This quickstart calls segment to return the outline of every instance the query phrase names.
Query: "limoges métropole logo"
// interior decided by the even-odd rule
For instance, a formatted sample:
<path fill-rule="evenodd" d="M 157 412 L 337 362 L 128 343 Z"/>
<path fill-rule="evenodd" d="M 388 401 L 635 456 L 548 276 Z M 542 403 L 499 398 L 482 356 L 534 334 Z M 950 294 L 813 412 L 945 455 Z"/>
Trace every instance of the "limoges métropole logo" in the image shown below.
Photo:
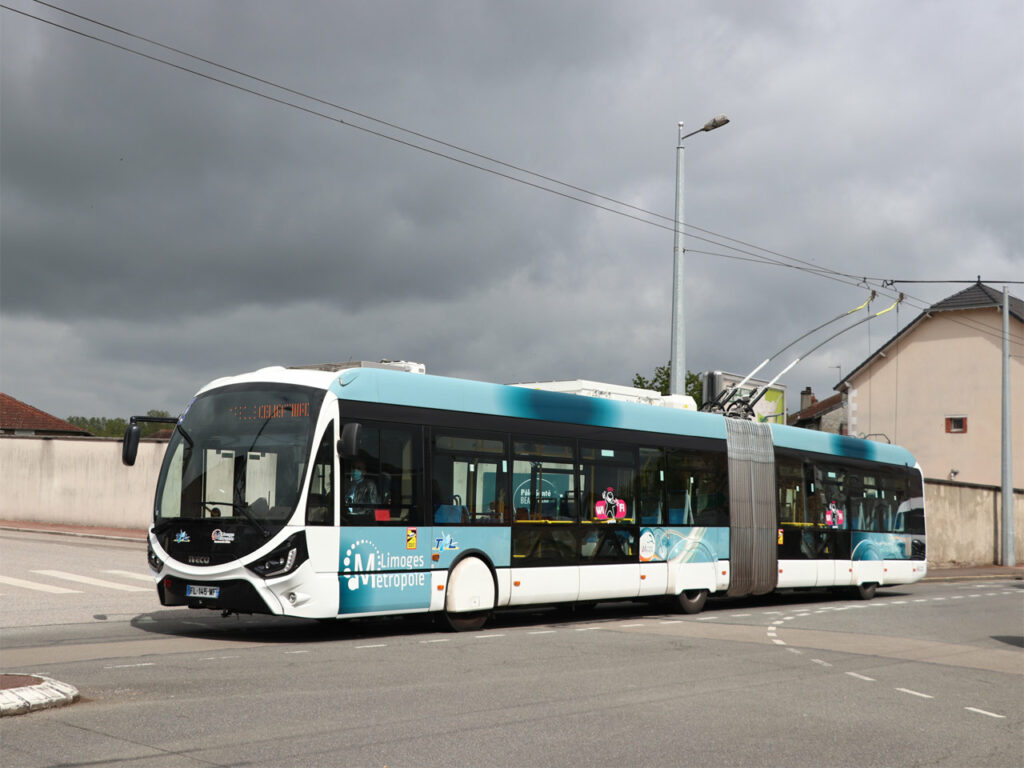
<path fill-rule="evenodd" d="M 422 569 L 426 567 L 425 556 L 413 554 L 403 554 L 397 555 L 381 551 L 371 540 L 361 539 L 352 543 L 346 550 L 342 563 L 342 578 L 350 591 L 356 591 L 362 587 L 372 589 L 396 589 L 400 591 L 409 588 L 426 586 L 427 573 L 423 571 L 412 571 L 412 569 Z"/>

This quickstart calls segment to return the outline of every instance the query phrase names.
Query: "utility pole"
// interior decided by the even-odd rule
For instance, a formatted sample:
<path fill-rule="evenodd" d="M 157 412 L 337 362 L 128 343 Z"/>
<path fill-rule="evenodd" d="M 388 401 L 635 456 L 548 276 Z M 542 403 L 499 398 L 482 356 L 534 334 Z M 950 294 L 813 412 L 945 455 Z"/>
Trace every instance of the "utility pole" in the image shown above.
<path fill-rule="evenodd" d="M 1009 317 L 1009 296 L 1008 287 L 1004 285 L 1003 291 L 1002 402 L 1002 466 L 1001 470 L 1002 522 L 1002 565 L 1007 566 L 1015 566 L 1015 538 L 1012 461 L 1012 418 L 1010 393 L 1011 389 Z"/>

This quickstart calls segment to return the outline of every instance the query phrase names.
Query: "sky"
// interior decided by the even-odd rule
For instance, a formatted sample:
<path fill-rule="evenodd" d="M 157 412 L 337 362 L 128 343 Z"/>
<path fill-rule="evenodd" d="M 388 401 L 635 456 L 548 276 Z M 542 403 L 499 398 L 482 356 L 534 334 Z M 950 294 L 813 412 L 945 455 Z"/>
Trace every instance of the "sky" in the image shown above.
<path fill-rule="evenodd" d="M 0 39 L 0 390 L 56 416 L 125 417 L 158 408 L 176 414 L 209 379 L 269 366 L 393 358 L 423 362 L 429 373 L 504 383 L 574 379 L 630 384 L 635 373 L 649 376 L 670 358 L 674 204 L 679 121 L 689 133 L 720 113 L 732 122 L 685 139 L 685 368 L 745 373 L 811 329 L 877 296 L 868 307 L 792 346 L 761 371 L 770 379 L 798 356 L 802 361 L 782 379 L 793 411 L 805 386 L 823 400 L 839 380 L 929 305 L 968 286 L 977 277 L 996 288 L 1024 277 L 1024 8 L 1022 0 L 705 1 L 307 2 L 104 0 L 2 0 Z M 805 354 L 831 334 L 890 305 L 905 292 L 899 307 Z"/>

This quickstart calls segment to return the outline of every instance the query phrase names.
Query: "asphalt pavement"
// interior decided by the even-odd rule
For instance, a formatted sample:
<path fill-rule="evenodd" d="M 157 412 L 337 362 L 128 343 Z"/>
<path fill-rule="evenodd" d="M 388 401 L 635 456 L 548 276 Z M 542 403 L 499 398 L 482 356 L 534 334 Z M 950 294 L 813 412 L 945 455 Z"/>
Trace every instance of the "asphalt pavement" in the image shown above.
<path fill-rule="evenodd" d="M 0 671 L 0 716 L 18 715 L 33 711 L 72 704 L 79 699 L 79 691 L 73 686 L 39 674 L 7 673 Z M 0 520 L 0 529 L 51 533 L 55 535 L 65 535 L 106 539 L 146 541 L 148 531 L 141 529 L 126 529 L 106 527 L 92 527 L 58 524 Z M 930 565 L 924 581 L 959 581 L 1001 579 L 1024 580 L 1024 563 L 1012 566 L 970 564 L 962 566 L 954 565 L 934 566 Z"/>

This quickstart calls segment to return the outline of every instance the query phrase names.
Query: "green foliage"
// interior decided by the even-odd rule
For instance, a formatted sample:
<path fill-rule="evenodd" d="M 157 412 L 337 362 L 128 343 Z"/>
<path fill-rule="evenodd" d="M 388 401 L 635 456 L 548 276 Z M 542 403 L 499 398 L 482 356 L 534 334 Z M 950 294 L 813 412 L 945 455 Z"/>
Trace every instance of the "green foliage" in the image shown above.
<path fill-rule="evenodd" d="M 663 366 L 656 366 L 652 377 L 648 379 L 637 372 L 633 378 L 633 386 L 638 388 L 655 390 L 666 396 L 670 391 L 670 376 L 671 360 Z M 686 371 L 684 392 L 695 400 L 698 408 L 702 405 L 702 384 L 700 375 L 690 371 Z"/>
<path fill-rule="evenodd" d="M 85 430 L 98 437 L 114 437 L 119 438 L 123 436 L 128 426 L 128 419 L 118 418 L 69 416 L 66 421 Z M 158 431 L 167 429 L 173 425 L 157 423 L 140 422 L 142 436 L 147 437 Z M 152 417 L 168 417 L 172 415 L 165 411 L 152 409 L 148 411 L 146 415 Z"/>

